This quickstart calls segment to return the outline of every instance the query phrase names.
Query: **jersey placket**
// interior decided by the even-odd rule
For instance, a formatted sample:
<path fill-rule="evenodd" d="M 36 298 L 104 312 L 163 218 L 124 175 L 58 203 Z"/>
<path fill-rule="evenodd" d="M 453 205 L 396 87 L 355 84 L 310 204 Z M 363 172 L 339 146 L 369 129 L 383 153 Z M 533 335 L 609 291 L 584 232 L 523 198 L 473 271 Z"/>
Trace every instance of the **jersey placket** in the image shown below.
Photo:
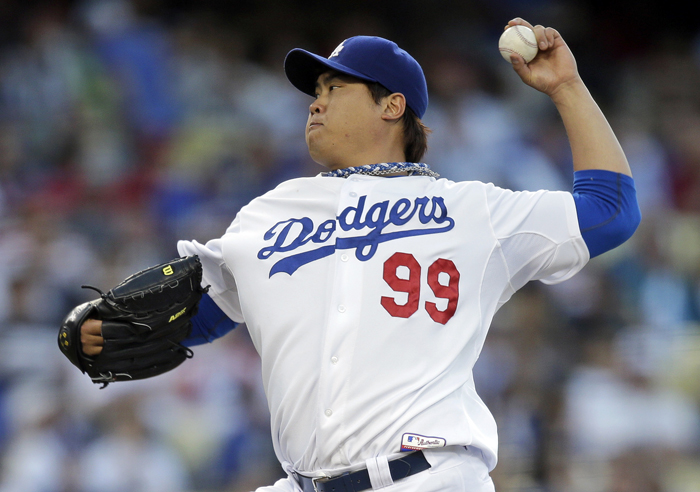
<path fill-rule="evenodd" d="M 326 330 L 320 381 L 319 418 L 318 440 L 320 456 L 327 457 L 331 466 L 345 466 L 349 464 L 346 459 L 347 454 L 343 448 L 344 431 L 341 423 L 352 416 L 344 415 L 348 394 L 348 386 L 350 381 L 361 308 L 363 263 L 357 260 L 354 250 L 338 249 L 335 253 L 334 275 L 329 299 Z M 339 199 L 337 215 L 348 207 L 356 207 L 359 197 L 367 194 L 367 188 L 372 187 L 370 182 L 350 176 L 343 185 Z M 338 226 L 336 237 L 361 235 L 367 231 L 344 231 Z"/>

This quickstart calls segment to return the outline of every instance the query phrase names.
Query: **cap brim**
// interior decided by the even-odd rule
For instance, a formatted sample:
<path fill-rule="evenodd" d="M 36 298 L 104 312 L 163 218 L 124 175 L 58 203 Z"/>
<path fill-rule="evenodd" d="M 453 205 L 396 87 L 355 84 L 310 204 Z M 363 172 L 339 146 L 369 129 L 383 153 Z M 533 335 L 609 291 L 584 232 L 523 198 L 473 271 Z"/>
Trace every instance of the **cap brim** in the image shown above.
<path fill-rule="evenodd" d="M 314 97 L 316 89 L 316 83 L 319 75 L 328 70 L 332 70 L 364 80 L 372 82 L 376 82 L 376 80 L 352 69 L 323 57 L 309 52 L 305 50 L 297 48 L 290 51 L 287 55 L 284 62 L 284 67 L 285 73 L 289 81 L 299 90 Z"/>

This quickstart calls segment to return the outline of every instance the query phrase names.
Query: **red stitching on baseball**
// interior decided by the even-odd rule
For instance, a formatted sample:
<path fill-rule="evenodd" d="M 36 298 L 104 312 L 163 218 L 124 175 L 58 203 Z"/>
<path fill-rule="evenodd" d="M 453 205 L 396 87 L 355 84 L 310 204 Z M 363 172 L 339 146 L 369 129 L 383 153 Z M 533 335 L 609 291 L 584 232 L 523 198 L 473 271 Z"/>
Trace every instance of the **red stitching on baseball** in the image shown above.
<path fill-rule="evenodd" d="M 525 56 L 518 52 L 512 49 L 503 47 L 504 48 L 499 48 L 499 51 L 504 52 L 516 54 L 520 55 L 524 60 L 525 58 Z"/>
<path fill-rule="evenodd" d="M 537 47 L 536 43 L 534 44 L 525 38 L 519 28 L 522 26 L 513 26 L 515 27 L 515 31 L 519 38 L 527 45 L 531 47 Z"/>

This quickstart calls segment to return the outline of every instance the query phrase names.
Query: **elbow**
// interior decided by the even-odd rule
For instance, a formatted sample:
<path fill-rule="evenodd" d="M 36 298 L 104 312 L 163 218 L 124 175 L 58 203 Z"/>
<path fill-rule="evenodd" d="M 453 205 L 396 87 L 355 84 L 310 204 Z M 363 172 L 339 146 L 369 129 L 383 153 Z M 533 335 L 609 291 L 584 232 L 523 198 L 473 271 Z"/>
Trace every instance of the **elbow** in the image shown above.
<path fill-rule="evenodd" d="M 641 222 L 641 212 L 635 200 L 630 206 L 623 208 L 614 220 L 602 227 L 589 230 L 582 234 L 590 253 L 590 257 L 592 258 L 618 247 L 630 239 L 638 228 Z"/>
<path fill-rule="evenodd" d="M 635 201 L 633 205 L 632 209 L 630 213 L 631 217 L 630 220 L 630 224 L 626 230 L 627 234 L 623 242 L 631 238 L 638 228 L 641 223 L 642 218 L 641 211 L 639 207 L 637 202 Z"/>
<path fill-rule="evenodd" d="M 641 213 L 636 196 L 634 182 L 631 177 L 617 173 L 612 173 L 599 171 L 577 172 L 574 184 L 574 197 L 582 236 L 592 258 L 619 246 L 631 238 L 641 222 Z"/>

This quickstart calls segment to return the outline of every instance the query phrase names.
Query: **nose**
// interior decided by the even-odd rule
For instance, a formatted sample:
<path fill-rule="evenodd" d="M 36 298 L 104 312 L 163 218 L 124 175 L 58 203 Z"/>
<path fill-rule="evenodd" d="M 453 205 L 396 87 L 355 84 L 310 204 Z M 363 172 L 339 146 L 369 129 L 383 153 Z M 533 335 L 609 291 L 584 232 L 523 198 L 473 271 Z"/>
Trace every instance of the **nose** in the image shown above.
<path fill-rule="evenodd" d="M 316 98 L 312 103 L 309 108 L 311 114 L 316 114 L 321 113 L 322 107 L 323 107 L 319 100 L 321 98 Z"/>

